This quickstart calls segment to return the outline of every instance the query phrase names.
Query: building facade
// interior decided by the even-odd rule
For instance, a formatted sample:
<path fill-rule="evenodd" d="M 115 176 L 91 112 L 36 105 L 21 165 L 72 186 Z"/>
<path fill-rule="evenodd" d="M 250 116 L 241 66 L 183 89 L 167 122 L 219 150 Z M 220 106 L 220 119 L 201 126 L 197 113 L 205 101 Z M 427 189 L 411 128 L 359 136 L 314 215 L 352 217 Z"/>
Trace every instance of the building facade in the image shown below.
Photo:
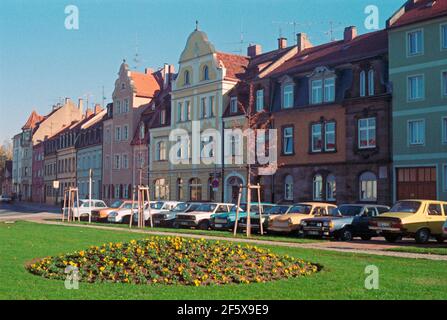
<path fill-rule="evenodd" d="M 33 146 L 32 177 L 32 202 L 45 203 L 44 192 L 45 188 L 44 181 L 44 142 L 40 142 Z"/>
<path fill-rule="evenodd" d="M 13 175 L 12 166 L 12 160 L 9 160 L 5 161 L 5 166 L 3 175 L 2 188 L 2 195 L 13 196 L 14 192 L 12 180 Z"/>
<path fill-rule="evenodd" d="M 393 187 L 393 194 L 394 200 L 413 198 L 417 198 L 447 200 L 447 1 L 410 0 L 388 20 L 390 62 L 389 72 L 393 87 L 393 160 L 394 164 Z"/>
<path fill-rule="evenodd" d="M 125 199 L 130 199 L 132 194 L 132 187 L 139 179 L 139 172 L 134 164 L 135 160 L 133 147 L 131 143 L 134 135 L 139 125 L 142 113 L 158 92 L 163 81 L 160 76 L 160 73 L 147 69 L 142 73 L 134 71 L 130 71 L 127 64 L 123 62 L 120 67 L 113 94 L 113 107 L 109 108 L 110 116 L 104 120 L 103 155 L 103 192 L 104 198 L 108 200 L 124 198 Z"/>
<path fill-rule="evenodd" d="M 273 189 L 275 202 L 321 201 L 337 203 L 349 203 L 362 202 L 390 204 L 390 196 L 390 99 L 386 69 L 387 63 L 387 33 L 380 31 L 358 36 L 355 27 L 347 27 L 344 33 L 344 39 L 314 47 L 300 48 L 298 53 L 275 70 L 269 76 L 272 80 L 272 111 L 274 126 L 278 133 L 278 161 L 280 165 L 274 178 Z"/>

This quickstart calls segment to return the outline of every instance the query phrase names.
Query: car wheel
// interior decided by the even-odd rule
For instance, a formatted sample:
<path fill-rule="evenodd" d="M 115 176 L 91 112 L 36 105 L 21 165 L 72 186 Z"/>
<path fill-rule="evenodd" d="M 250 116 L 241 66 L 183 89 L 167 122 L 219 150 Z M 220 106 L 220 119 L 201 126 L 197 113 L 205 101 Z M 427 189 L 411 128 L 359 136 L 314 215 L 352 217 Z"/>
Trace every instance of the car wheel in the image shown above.
<path fill-rule="evenodd" d="M 353 235 L 351 230 L 347 228 L 345 228 L 341 230 L 340 235 L 340 240 L 345 241 L 352 241 L 353 237 Z"/>
<path fill-rule="evenodd" d="M 430 238 L 430 230 L 426 229 L 421 229 L 417 231 L 415 237 L 416 242 L 420 244 L 423 244 L 428 242 Z"/>
<path fill-rule="evenodd" d="M 393 243 L 400 239 L 400 236 L 396 235 L 385 235 L 384 237 L 387 242 Z"/>
<path fill-rule="evenodd" d="M 372 238 L 372 236 L 368 235 L 364 235 L 360 237 L 362 238 L 361 239 L 364 241 L 370 241 Z"/>
<path fill-rule="evenodd" d="M 201 221 L 198 225 L 198 229 L 203 230 L 209 230 L 210 226 L 210 222 L 206 220 L 205 221 Z"/>

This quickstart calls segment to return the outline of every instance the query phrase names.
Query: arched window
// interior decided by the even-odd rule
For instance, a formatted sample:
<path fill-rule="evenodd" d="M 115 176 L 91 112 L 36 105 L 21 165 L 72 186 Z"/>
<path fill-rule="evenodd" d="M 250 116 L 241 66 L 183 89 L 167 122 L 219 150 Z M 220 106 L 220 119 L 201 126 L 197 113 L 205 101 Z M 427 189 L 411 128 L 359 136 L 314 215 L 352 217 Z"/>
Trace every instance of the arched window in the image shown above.
<path fill-rule="evenodd" d="M 285 178 L 284 187 L 284 199 L 287 200 L 293 201 L 293 178 L 291 175 L 287 175 Z"/>
<path fill-rule="evenodd" d="M 184 74 L 184 85 L 189 85 L 190 83 L 190 75 L 189 71 L 185 71 Z"/>
<path fill-rule="evenodd" d="M 203 69 L 203 80 L 209 80 L 209 70 L 208 66 L 205 65 Z"/>
<path fill-rule="evenodd" d="M 373 95 L 375 94 L 374 81 L 374 70 L 372 69 L 371 68 L 368 72 L 368 95 L 372 96 Z"/>
<path fill-rule="evenodd" d="M 177 200 L 179 200 L 179 201 L 183 199 L 184 195 L 183 190 L 183 180 L 182 178 L 178 178 L 177 181 Z"/>
<path fill-rule="evenodd" d="M 377 178 L 375 174 L 371 172 L 365 172 L 360 175 L 359 181 L 360 187 L 360 200 L 363 201 L 377 201 Z"/>
<path fill-rule="evenodd" d="M 326 199 L 329 201 L 335 201 L 336 199 L 336 179 L 334 175 L 333 174 L 329 174 L 327 177 L 326 182 Z"/>
<path fill-rule="evenodd" d="M 202 187 L 200 179 L 196 178 L 192 178 L 189 182 L 189 195 L 190 201 L 201 201 L 202 199 Z"/>
<path fill-rule="evenodd" d="M 316 174 L 313 179 L 313 200 L 322 200 L 323 196 L 323 179 L 322 175 L 318 174 Z"/>
<path fill-rule="evenodd" d="M 365 71 L 361 71 L 360 74 L 360 96 L 363 97 L 366 95 L 366 75 Z"/>
<path fill-rule="evenodd" d="M 166 145 L 164 141 L 159 141 L 156 145 L 156 159 L 157 161 L 161 161 L 166 160 Z"/>

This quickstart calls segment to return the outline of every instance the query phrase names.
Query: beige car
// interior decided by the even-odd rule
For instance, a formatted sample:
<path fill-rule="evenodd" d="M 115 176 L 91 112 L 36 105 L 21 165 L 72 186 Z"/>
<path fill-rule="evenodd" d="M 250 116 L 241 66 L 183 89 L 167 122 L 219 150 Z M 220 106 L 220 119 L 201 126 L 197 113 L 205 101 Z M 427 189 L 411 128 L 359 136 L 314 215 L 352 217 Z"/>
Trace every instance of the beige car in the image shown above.
<path fill-rule="evenodd" d="M 379 232 L 389 242 L 394 242 L 403 237 L 414 237 L 417 243 L 425 243 L 429 241 L 431 236 L 440 242 L 444 242 L 443 231 L 443 225 L 446 221 L 447 217 L 447 202 L 443 201 L 427 200 L 403 200 L 397 202 L 390 210 L 390 211 L 370 220 L 370 229 Z"/>
<path fill-rule="evenodd" d="M 337 209 L 336 205 L 327 203 L 311 202 L 304 202 L 293 205 L 290 209 L 287 214 L 276 216 L 269 220 L 268 230 L 272 232 L 298 232 L 300 228 L 300 224 L 303 219 L 307 219 L 312 218 L 316 216 L 322 216 L 331 214 L 333 210 Z"/>

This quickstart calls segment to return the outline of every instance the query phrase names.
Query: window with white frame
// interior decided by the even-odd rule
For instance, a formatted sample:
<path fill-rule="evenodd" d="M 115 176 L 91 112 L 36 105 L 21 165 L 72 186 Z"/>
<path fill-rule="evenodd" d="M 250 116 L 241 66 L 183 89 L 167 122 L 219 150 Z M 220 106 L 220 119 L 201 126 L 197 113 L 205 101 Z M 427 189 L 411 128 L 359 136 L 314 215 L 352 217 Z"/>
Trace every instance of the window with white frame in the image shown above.
<path fill-rule="evenodd" d="M 126 141 L 128 140 L 129 134 L 129 130 L 128 125 L 124 125 L 123 128 L 123 140 Z"/>
<path fill-rule="evenodd" d="M 329 201 L 335 201 L 336 199 L 336 179 L 334 175 L 333 174 L 329 174 L 326 179 L 326 199 Z"/>
<path fill-rule="evenodd" d="M 208 66 L 205 65 L 203 69 L 203 75 L 202 79 L 205 80 L 209 80 L 209 70 Z"/>
<path fill-rule="evenodd" d="M 293 178 L 291 175 L 287 175 L 285 179 L 284 186 L 284 199 L 289 201 L 293 201 Z"/>
<path fill-rule="evenodd" d="M 424 83 L 424 77 L 421 75 L 414 75 L 416 76 L 412 76 L 408 77 L 408 100 L 412 101 L 415 100 L 423 99 L 424 97 L 425 86 Z"/>
<path fill-rule="evenodd" d="M 423 35 L 422 30 L 416 30 L 407 33 L 407 52 L 408 56 L 411 56 L 418 55 L 423 53 Z"/>
<path fill-rule="evenodd" d="M 129 197 L 129 189 L 128 185 L 123 185 L 123 197 L 124 199 L 128 199 Z"/>
<path fill-rule="evenodd" d="M 119 100 L 118 99 L 115 103 L 115 108 L 114 112 L 115 110 L 114 114 L 120 114 L 121 112 L 121 101 Z"/>
<path fill-rule="evenodd" d="M 124 99 L 123 113 L 127 113 L 129 110 L 129 99 L 125 98 L 127 99 Z"/>
<path fill-rule="evenodd" d="M 120 141 L 121 139 L 121 127 L 117 126 L 116 128 L 115 126 L 115 141 Z"/>
<path fill-rule="evenodd" d="M 237 97 L 231 97 L 230 100 L 230 112 L 232 113 L 236 113 L 238 110 L 238 102 Z"/>
<path fill-rule="evenodd" d="M 202 97 L 200 100 L 200 118 L 203 119 L 207 117 L 206 102 L 206 97 Z"/>
<path fill-rule="evenodd" d="M 293 132 L 293 127 L 285 127 L 283 130 L 283 154 L 288 155 L 293 154 L 294 149 Z"/>
<path fill-rule="evenodd" d="M 157 161 L 161 161 L 166 160 L 166 145 L 164 141 L 159 141 L 156 145 L 156 157 L 155 157 Z"/>
<path fill-rule="evenodd" d="M 412 120 L 408 121 L 408 140 L 410 145 L 421 145 L 425 143 L 425 121 L 423 120 Z"/>
<path fill-rule="evenodd" d="M 321 174 L 316 174 L 313 179 L 313 200 L 318 201 L 323 199 L 323 178 Z"/>
<path fill-rule="evenodd" d="M 443 49 L 447 49 L 447 24 L 443 24 L 442 26 L 441 24 L 441 48 Z"/>
<path fill-rule="evenodd" d="M 184 74 L 184 85 L 189 85 L 190 83 L 190 75 L 189 71 L 185 71 Z"/>
<path fill-rule="evenodd" d="M 260 89 L 256 91 L 256 111 L 258 111 L 258 112 L 264 109 L 264 90 L 262 89 Z"/>
<path fill-rule="evenodd" d="M 360 187 L 360 200 L 363 201 L 377 201 L 377 178 L 375 174 L 371 172 L 365 172 L 360 175 L 359 181 Z"/>
<path fill-rule="evenodd" d="M 124 169 L 128 169 L 129 167 L 128 159 L 128 155 L 127 154 L 123 154 L 122 157 L 122 168 Z"/>
<path fill-rule="evenodd" d="M 447 117 L 443 117 L 445 118 L 442 118 L 442 142 L 445 144 L 447 144 Z"/>
<path fill-rule="evenodd" d="M 311 103 L 314 104 L 318 104 L 322 103 L 323 99 L 322 88 L 322 80 L 320 79 L 316 80 L 312 80 L 311 83 Z"/>
<path fill-rule="evenodd" d="M 327 122 L 325 125 L 325 151 L 334 151 L 336 148 L 336 126 L 335 122 Z"/>
<path fill-rule="evenodd" d="M 121 166 L 121 159 L 120 155 L 114 155 L 114 158 L 113 169 L 115 169 L 119 170 Z"/>
<path fill-rule="evenodd" d="M 361 71 L 360 74 L 360 96 L 363 97 L 366 95 L 366 75 L 365 71 Z"/>
<path fill-rule="evenodd" d="M 190 117 L 191 115 L 191 108 L 190 101 L 186 101 L 184 102 L 183 119 L 185 121 L 187 121 L 191 119 Z"/>
<path fill-rule="evenodd" d="M 370 118 L 366 118 L 360 119 L 358 121 L 358 147 L 361 149 L 371 148 L 375 148 L 376 146 L 376 120 L 375 116 Z"/>
<path fill-rule="evenodd" d="M 120 195 L 121 185 L 115 185 L 114 190 L 114 195 L 115 199 L 119 199 L 120 197 Z"/>
<path fill-rule="evenodd" d="M 294 101 L 293 96 L 293 86 L 292 84 L 288 84 L 284 86 L 283 91 L 283 108 L 285 109 L 294 107 L 293 106 Z"/>
<path fill-rule="evenodd" d="M 322 124 L 320 123 L 316 124 L 313 124 L 311 127 L 311 135 L 312 133 L 311 142 L 311 151 L 314 152 L 321 152 L 322 150 L 323 145 L 322 144 Z"/>
<path fill-rule="evenodd" d="M 368 94 L 369 96 L 373 96 L 375 93 L 374 73 L 374 72 L 373 68 L 368 71 Z"/>
<path fill-rule="evenodd" d="M 335 99 L 335 78 L 333 77 L 329 78 L 325 78 L 324 81 L 324 101 L 327 102 L 333 102 Z"/>
<path fill-rule="evenodd" d="M 201 157 L 204 158 L 210 158 L 214 157 L 214 149 L 211 147 L 214 145 L 213 142 L 213 136 L 205 136 L 207 137 L 203 137 L 201 141 Z M 207 146 L 208 154 L 205 154 L 204 151 L 205 146 Z"/>
<path fill-rule="evenodd" d="M 179 102 L 177 104 L 177 122 L 181 122 L 182 120 L 182 104 L 183 103 Z"/>

